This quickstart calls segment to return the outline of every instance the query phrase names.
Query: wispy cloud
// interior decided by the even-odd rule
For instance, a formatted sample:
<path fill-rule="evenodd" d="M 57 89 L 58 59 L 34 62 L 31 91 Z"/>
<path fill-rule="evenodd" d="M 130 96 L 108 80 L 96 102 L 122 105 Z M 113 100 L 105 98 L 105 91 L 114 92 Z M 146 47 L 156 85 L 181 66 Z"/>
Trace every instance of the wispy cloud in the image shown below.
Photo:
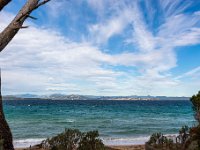
<path fill-rule="evenodd" d="M 185 73 L 184 73 L 181 75 L 175 78 L 178 79 L 191 77 L 189 78 L 199 78 L 200 74 L 200 66 L 198 67 L 197 67 Z"/>
<path fill-rule="evenodd" d="M 68 8 L 68 5 L 71 3 L 67 0 L 63 0 L 55 1 L 57 0 L 53 0 L 48 3 L 47 4 L 48 10 L 49 10 L 48 12 L 50 16 L 50 17 L 55 18 L 57 18 L 62 14 L 66 13 L 67 10 L 66 7 Z"/>
<path fill-rule="evenodd" d="M 188 9 L 188 7 L 192 5 L 192 1 L 184 0 L 186 1 L 178 0 L 173 0 L 175 1 L 169 0 L 159 0 L 161 5 L 161 7 L 165 13 L 164 13 L 166 18 L 171 17 L 169 16 L 174 16 L 184 12 L 184 10 Z"/>
<path fill-rule="evenodd" d="M 129 10 L 125 9 L 118 14 L 117 15 L 110 18 L 104 22 L 99 24 L 96 24 L 89 26 L 89 30 L 91 34 L 91 40 L 98 44 L 106 43 L 109 39 L 110 38 L 115 35 L 120 34 L 121 34 L 127 25 L 131 22 L 133 21 L 130 18 L 132 12 Z M 95 37 L 97 38 L 94 38 Z"/>
<path fill-rule="evenodd" d="M 33 92 L 50 93 L 54 92 L 86 94 L 107 95 L 130 95 L 134 94 L 173 95 L 180 95 L 187 90 L 186 86 L 191 87 L 188 82 L 183 84 L 182 79 L 190 76 L 199 72 L 199 67 L 182 75 L 174 76 L 171 70 L 177 66 L 177 58 L 176 47 L 188 46 L 200 43 L 200 30 L 199 11 L 187 13 L 183 12 L 193 5 L 188 1 L 183 3 L 179 0 L 172 1 L 168 0 L 162 1 L 158 1 L 158 5 L 163 17 L 163 20 L 155 20 L 156 16 L 156 10 L 152 3 L 148 1 L 144 1 L 148 13 L 144 12 L 140 1 L 104 1 L 88 0 L 84 1 L 91 9 L 95 16 L 96 21 L 90 22 L 86 22 L 85 28 L 89 30 L 82 32 L 83 37 L 81 41 L 72 40 L 71 38 L 52 29 L 40 27 L 31 22 L 26 22 L 32 26 L 27 30 L 21 30 L 7 48 L 1 54 L 0 63 L 3 70 L 3 75 L 4 91 L 12 92 Z M 58 19 L 60 14 L 63 17 L 81 18 L 82 16 L 73 11 L 66 10 L 70 4 L 71 9 L 77 9 L 73 6 L 80 6 L 84 2 L 76 1 L 71 2 L 65 1 L 53 1 L 49 4 L 47 9 L 52 11 L 48 14 Z M 105 46 L 110 44 L 110 39 L 117 36 L 122 39 L 118 41 L 123 45 L 129 44 L 129 51 L 120 51 L 116 53 L 112 53 L 112 47 L 105 52 Z M 0 15 L 0 30 L 9 22 L 8 16 L 12 18 L 12 14 L 5 12 Z M 157 21 L 158 23 L 152 31 L 153 22 L 150 26 L 148 21 Z M 191 90 L 185 94 L 190 95 Z M 74 28 L 74 30 L 79 30 L 79 28 Z M 175 90 L 179 87 L 180 91 Z M 129 68 L 127 72 L 125 67 Z M 199 87 L 195 85 L 195 88 Z"/>

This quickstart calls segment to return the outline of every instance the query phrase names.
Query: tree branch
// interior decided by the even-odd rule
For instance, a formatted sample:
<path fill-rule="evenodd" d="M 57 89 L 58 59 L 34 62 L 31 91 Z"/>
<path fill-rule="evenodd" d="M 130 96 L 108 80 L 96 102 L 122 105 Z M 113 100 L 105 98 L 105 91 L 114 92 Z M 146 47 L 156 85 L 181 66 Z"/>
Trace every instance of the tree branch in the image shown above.
<path fill-rule="evenodd" d="M 0 0 L 0 11 L 10 2 L 12 1 L 10 0 Z"/>
<path fill-rule="evenodd" d="M 0 34 L 0 52 L 2 51 L 13 38 L 18 32 L 21 28 L 25 28 L 22 26 L 24 22 L 27 18 L 37 19 L 34 17 L 30 16 L 31 12 L 32 12 L 39 7 L 45 4 L 51 0 L 43 0 L 42 2 L 39 0 L 27 0 L 26 4 L 25 4 L 13 20 Z"/>
<path fill-rule="evenodd" d="M 28 17 L 34 20 L 37 20 L 37 18 L 29 15 L 27 15 Z"/>
<path fill-rule="evenodd" d="M 44 0 L 38 4 L 37 8 L 40 7 L 40 6 L 45 4 L 51 0 Z"/>

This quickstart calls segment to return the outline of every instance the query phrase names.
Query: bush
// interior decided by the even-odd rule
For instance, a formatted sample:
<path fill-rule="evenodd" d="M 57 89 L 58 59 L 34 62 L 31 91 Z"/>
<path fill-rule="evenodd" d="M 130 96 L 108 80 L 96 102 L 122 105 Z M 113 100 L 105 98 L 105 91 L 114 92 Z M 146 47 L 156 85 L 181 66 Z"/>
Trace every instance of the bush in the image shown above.
<path fill-rule="evenodd" d="M 193 106 L 193 110 L 195 111 L 195 117 L 194 115 L 195 118 L 198 122 L 200 125 L 200 92 L 199 90 L 198 94 L 192 96 L 190 100 L 191 101 Z"/>
<path fill-rule="evenodd" d="M 103 150 L 105 149 L 104 145 L 101 140 L 101 139 L 98 138 L 99 134 L 98 131 L 89 131 L 91 132 L 87 132 L 86 135 L 85 133 L 81 140 L 79 144 L 78 150 Z"/>
<path fill-rule="evenodd" d="M 172 147 L 174 147 L 173 143 L 173 139 L 171 139 L 167 137 L 160 133 L 156 133 L 152 134 L 148 142 L 146 142 L 145 147 L 146 150 L 157 150 L 161 149 L 166 150 L 171 150 L 175 149 Z"/>
<path fill-rule="evenodd" d="M 195 127 L 191 128 L 190 132 L 191 140 L 189 141 L 193 142 L 191 141 L 195 142 L 194 141 L 197 143 L 198 147 L 199 150 L 200 148 L 200 90 L 197 94 L 192 96 L 190 100 L 192 102 L 194 113 L 195 111 L 195 115 L 194 116 L 198 123 L 199 124 Z"/>
<path fill-rule="evenodd" d="M 92 131 L 84 133 L 81 133 L 79 130 L 75 129 L 68 129 L 63 132 L 64 133 L 59 134 L 56 136 L 46 140 L 41 143 L 41 144 L 44 149 L 53 150 L 103 150 L 105 149 L 104 145 L 100 139 L 98 138 L 99 134 L 98 131 Z"/>
<path fill-rule="evenodd" d="M 3 140 L 4 139 L 0 138 L 0 150 L 3 150 Z"/>
<path fill-rule="evenodd" d="M 160 133 L 156 133 L 152 134 L 148 142 L 145 144 L 146 150 L 161 150 L 159 149 L 166 150 L 178 150 L 185 149 L 185 148 L 187 144 L 190 139 L 189 132 L 189 128 L 187 126 L 183 126 L 179 131 L 179 135 L 174 137 L 166 136 Z"/>

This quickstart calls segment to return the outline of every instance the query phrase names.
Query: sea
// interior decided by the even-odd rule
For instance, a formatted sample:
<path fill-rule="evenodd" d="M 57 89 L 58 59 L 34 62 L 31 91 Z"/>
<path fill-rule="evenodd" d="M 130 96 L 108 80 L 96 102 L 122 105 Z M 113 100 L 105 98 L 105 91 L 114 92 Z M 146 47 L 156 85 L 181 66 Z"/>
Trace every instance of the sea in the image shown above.
<path fill-rule="evenodd" d="M 4 111 L 13 134 L 14 143 L 15 147 L 28 147 L 39 143 L 45 139 L 54 136 L 68 128 L 73 129 L 78 129 L 83 132 L 94 130 L 98 130 L 101 138 L 104 143 L 108 145 L 119 145 L 144 144 L 148 139 L 151 134 L 159 132 L 170 135 L 177 135 L 181 127 L 185 125 L 191 127 L 195 125 L 194 114 L 190 101 L 174 100 L 167 101 L 163 100 L 147 101 L 121 101 L 99 100 L 85 100 L 79 101 L 65 100 L 13 100 L 11 101 L 4 101 Z"/>

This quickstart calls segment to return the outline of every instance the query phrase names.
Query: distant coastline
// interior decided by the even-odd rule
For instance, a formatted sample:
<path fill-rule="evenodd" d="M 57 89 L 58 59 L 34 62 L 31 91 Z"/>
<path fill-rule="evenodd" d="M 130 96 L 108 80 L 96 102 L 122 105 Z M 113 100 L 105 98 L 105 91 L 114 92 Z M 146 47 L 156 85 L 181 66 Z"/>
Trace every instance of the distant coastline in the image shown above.
<path fill-rule="evenodd" d="M 82 95 L 77 95 L 73 94 L 69 95 L 60 94 L 44 95 L 41 96 L 37 95 L 27 94 L 23 94 L 25 95 L 7 95 L 3 96 L 3 100 L 113 100 L 124 101 L 122 100 L 128 101 L 145 100 L 147 101 L 152 100 L 188 100 L 191 98 L 189 97 L 177 97 L 159 96 L 149 96 L 151 95 L 145 96 L 139 96 L 135 95 L 131 96 L 100 96 Z"/>

